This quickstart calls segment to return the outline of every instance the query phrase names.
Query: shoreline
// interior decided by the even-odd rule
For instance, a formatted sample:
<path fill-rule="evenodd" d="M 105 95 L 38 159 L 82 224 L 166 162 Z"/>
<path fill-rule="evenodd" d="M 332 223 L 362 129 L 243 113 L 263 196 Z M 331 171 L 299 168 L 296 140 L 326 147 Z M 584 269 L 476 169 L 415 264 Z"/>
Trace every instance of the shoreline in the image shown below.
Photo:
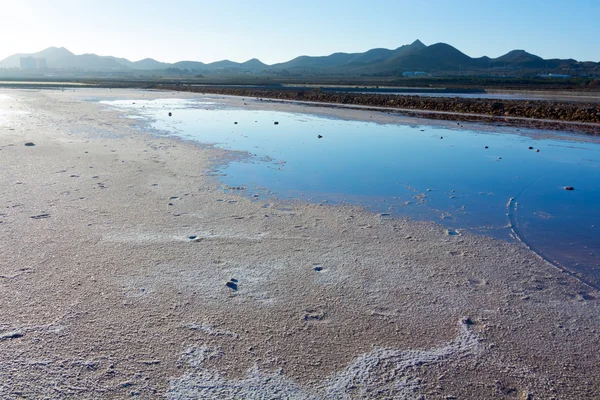
<path fill-rule="evenodd" d="M 230 106 L 240 108 L 262 110 L 266 107 L 275 111 L 298 113 L 305 113 L 344 120 L 355 120 L 365 122 L 371 122 L 379 124 L 394 124 L 439 127 L 449 129 L 466 129 L 481 130 L 488 132 L 508 133 L 535 138 L 547 138 L 566 139 L 576 141 L 598 141 L 597 135 L 589 135 L 584 132 L 572 131 L 565 131 L 561 132 L 554 129 L 546 129 L 543 123 L 539 126 L 516 126 L 509 124 L 496 124 L 476 119 L 466 121 L 449 119 L 436 119 L 428 118 L 429 114 L 405 113 L 392 108 L 346 105 L 334 103 L 306 102 L 291 100 L 282 100 L 267 98 L 249 98 L 242 96 L 205 93 L 171 91 L 171 96 L 176 95 L 185 98 L 216 98 Z M 170 93 L 154 89 L 149 89 L 141 91 L 147 93 Z"/>
<path fill-rule="evenodd" d="M 346 105 L 334 103 L 322 102 L 313 102 L 293 100 L 275 100 L 268 98 L 262 99 L 271 102 L 285 102 L 289 101 L 295 103 L 309 105 L 315 107 L 346 108 L 353 110 L 360 110 L 396 113 L 402 116 L 433 120 L 472 122 L 490 125 L 494 124 L 507 128 L 523 128 L 535 130 L 548 130 L 557 131 L 564 130 L 579 134 L 590 134 L 594 136 L 600 135 L 600 124 L 572 121 L 562 121 L 509 116 L 492 116 L 484 114 L 462 113 L 420 109 L 397 108 L 385 107 L 379 107 L 356 105 Z"/>
<path fill-rule="evenodd" d="M 0 326 L 0 393 L 4 396 L 121 398 L 127 396 L 182 398 L 259 398 L 284 394 L 292 398 L 350 398 L 384 393 L 390 397 L 475 398 L 516 396 L 590 398 L 600 391 L 597 348 L 600 334 L 600 294 L 552 267 L 519 245 L 469 234 L 449 236 L 439 224 L 401 219 L 387 220 L 356 206 L 325 206 L 250 199 L 220 190 L 208 176 L 212 161 L 228 155 L 226 151 L 150 135 L 120 113 L 84 99 L 109 98 L 183 97 L 181 93 L 79 89 L 73 92 L 44 91 L 36 93 L 0 90 L 15 97 L 14 110 L 29 111 L 26 117 L 13 115 L 0 129 L 1 201 L 0 284 L 5 294 L 0 301 L 5 316 Z M 370 111 L 333 110 L 345 118 L 358 113 L 369 121 Z M 275 105 L 291 111 L 307 105 Z M 250 107 L 265 107 L 265 102 L 247 102 Z M 377 121 L 398 120 L 384 114 Z M 225 284 L 236 278 L 236 290 Z"/>
<path fill-rule="evenodd" d="M 470 121 L 508 124 L 512 126 L 537 129 L 566 130 L 593 135 L 600 135 L 600 115 L 597 104 L 573 103 L 562 101 L 536 100 L 502 100 L 484 99 L 405 96 L 378 94 L 368 94 L 325 92 L 318 90 L 293 92 L 289 90 L 283 91 L 276 90 L 215 87 L 206 87 L 157 85 L 157 90 L 174 91 L 207 94 L 228 95 L 240 97 L 269 99 L 273 101 L 290 101 L 313 105 L 324 104 L 328 107 L 338 106 L 390 111 L 410 116 L 456 121 Z"/>

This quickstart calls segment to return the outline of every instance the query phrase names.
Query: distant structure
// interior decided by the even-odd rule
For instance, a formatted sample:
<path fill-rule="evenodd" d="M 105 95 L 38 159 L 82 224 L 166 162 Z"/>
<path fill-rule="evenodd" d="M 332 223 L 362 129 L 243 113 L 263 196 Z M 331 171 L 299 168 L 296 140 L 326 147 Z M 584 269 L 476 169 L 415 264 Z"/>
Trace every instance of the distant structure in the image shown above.
<path fill-rule="evenodd" d="M 402 73 L 403 78 L 404 77 L 413 77 L 426 76 L 428 75 L 424 72 L 420 71 L 406 71 Z"/>
<path fill-rule="evenodd" d="M 37 69 L 47 69 L 47 62 L 46 58 L 36 58 L 36 65 Z"/>
<path fill-rule="evenodd" d="M 543 78 L 561 78 L 563 79 L 570 78 L 570 75 L 562 74 L 554 74 L 550 73 L 552 74 L 539 74 L 536 76 Z"/>
<path fill-rule="evenodd" d="M 25 57 L 21 57 L 20 60 L 20 68 L 23 70 L 33 70 L 46 69 L 47 67 L 47 60 L 44 58 Z"/>
<path fill-rule="evenodd" d="M 35 69 L 37 69 L 37 64 L 35 58 L 31 57 L 21 57 L 20 60 L 20 68 L 24 70 Z"/>

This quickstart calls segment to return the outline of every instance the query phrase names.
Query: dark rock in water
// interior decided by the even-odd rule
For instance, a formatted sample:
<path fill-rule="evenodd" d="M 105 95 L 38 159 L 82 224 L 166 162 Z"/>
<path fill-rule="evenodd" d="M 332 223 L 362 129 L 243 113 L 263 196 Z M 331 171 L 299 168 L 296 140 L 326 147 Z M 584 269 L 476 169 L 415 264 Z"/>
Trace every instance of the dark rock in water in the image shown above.
<path fill-rule="evenodd" d="M 237 121 L 233 123 L 237 125 L 239 123 Z"/>
<path fill-rule="evenodd" d="M 279 123 L 280 122 L 276 121 L 275 120 L 274 125 L 278 125 Z"/>
<path fill-rule="evenodd" d="M 441 136 L 440 139 L 443 139 L 443 136 Z"/>
<path fill-rule="evenodd" d="M 486 146 L 483 148 L 487 149 L 490 147 Z"/>
<path fill-rule="evenodd" d="M 535 149 L 537 150 L 535 151 L 539 153 L 541 151 L 539 149 Z"/>
<path fill-rule="evenodd" d="M 535 148 L 531 146 L 528 147 L 529 150 L 533 150 Z"/>
<path fill-rule="evenodd" d="M 319 134 L 318 136 L 319 140 L 321 138 L 323 138 L 323 136 Z"/>
<path fill-rule="evenodd" d="M 169 112 L 168 115 L 170 118 L 172 116 L 172 112 Z"/>
<path fill-rule="evenodd" d="M 238 289 L 238 287 L 237 283 L 230 281 L 225 284 L 225 285 L 231 289 L 235 291 L 239 290 Z"/>
<path fill-rule="evenodd" d="M 564 190 L 571 191 L 575 190 L 574 189 L 574 187 L 570 186 L 566 186 L 565 185 Z"/>
<path fill-rule="evenodd" d="M 27 142 L 23 145 L 28 146 L 35 146 L 35 143 L 31 142 Z"/>

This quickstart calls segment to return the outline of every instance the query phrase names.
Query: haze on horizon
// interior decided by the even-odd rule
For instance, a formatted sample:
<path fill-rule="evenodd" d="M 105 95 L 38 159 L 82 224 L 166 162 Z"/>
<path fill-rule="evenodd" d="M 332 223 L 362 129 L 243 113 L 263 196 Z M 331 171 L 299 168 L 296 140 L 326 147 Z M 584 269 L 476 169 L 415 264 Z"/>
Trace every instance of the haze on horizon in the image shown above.
<path fill-rule="evenodd" d="M 225 59 L 242 62 L 255 57 L 268 64 L 287 61 L 300 55 L 328 55 L 335 52 L 360 52 L 380 47 L 393 49 L 418 39 L 429 45 L 438 42 L 449 43 L 472 57 L 488 56 L 497 57 L 515 49 L 523 49 L 544 58 L 573 58 L 580 61 L 600 61 L 600 47 L 597 43 L 600 31 L 597 19 L 600 14 L 600 2 L 593 0 L 575 0 L 560 5 L 539 0 L 494 2 L 483 0 L 466 0 L 459 3 L 442 0 L 411 1 L 405 0 L 329 0 L 325 1 L 307 0 L 301 3 L 289 0 L 240 1 L 176 0 L 169 2 L 154 0 L 106 0 L 99 2 L 88 0 L 1 0 L 3 15 L 0 19 L 0 60 L 15 53 L 33 53 L 52 46 L 65 47 L 76 54 L 89 53 L 127 58 L 132 61 L 149 58 L 165 62 L 188 60 L 211 62 Z"/>

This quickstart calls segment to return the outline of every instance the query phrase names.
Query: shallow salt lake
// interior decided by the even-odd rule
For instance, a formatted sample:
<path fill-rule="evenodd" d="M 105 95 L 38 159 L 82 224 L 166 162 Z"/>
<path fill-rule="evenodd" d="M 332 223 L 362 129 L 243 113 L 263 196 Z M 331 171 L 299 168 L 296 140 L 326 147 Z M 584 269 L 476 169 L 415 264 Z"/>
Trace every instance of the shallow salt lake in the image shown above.
<path fill-rule="evenodd" d="M 143 117 L 156 133 L 249 153 L 249 157 L 221 166 L 217 178 L 230 187 L 246 187 L 246 194 L 318 202 L 359 204 L 379 213 L 438 222 L 455 231 L 467 230 L 508 240 L 521 240 L 544 258 L 575 271 L 592 284 L 600 286 L 600 141 L 588 138 L 584 141 L 568 135 L 552 138 L 540 131 L 517 132 L 517 129 L 494 132 L 462 127 L 442 128 L 423 125 L 398 125 L 336 119 L 313 115 L 229 108 L 215 101 L 169 100 L 109 101 L 105 103 Z M 574 187 L 573 191 L 564 190 L 565 185 Z"/>

